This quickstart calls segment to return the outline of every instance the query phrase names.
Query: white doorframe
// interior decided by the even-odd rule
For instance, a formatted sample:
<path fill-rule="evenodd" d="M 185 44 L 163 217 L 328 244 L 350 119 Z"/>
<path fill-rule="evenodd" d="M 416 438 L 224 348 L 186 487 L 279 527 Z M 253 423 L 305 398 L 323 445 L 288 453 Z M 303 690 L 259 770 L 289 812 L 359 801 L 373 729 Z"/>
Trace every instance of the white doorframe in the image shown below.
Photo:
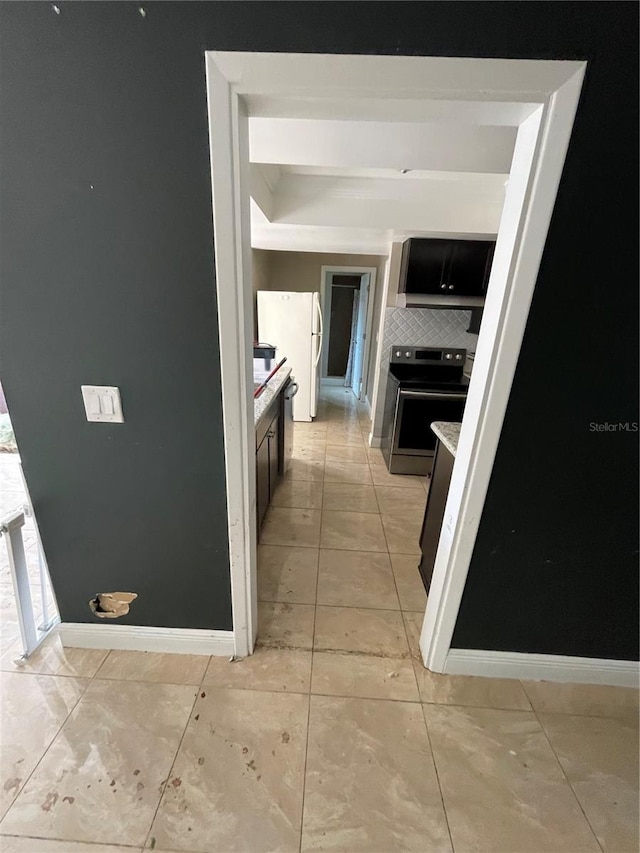
<path fill-rule="evenodd" d="M 335 274 L 360 275 L 369 274 L 369 291 L 365 337 L 365 346 L 363 356 L 363 371 L 362 384 L 363 392 L 359 398 L 364 399 L 364 392 L 368 378 L 368 371 L 371 348 L 371 341 L 373 330 L 373 309 L 376 285 L 376 279 L 377 267 L 321 265 L 320 292 L 321 307 L 325 320 L 325 326 L 327 330 L 327 346 L 323 354 L 323 373 L 326 373 L 326 361 L 328 354 L 329 320 L 324 313 L 326 303 L 331 301 L 327 299 L 327 276 Z"/>
<path fill-rule="evenodd" d="M 467 404 L 467 416 L 461 434 L 421 640 L 424 662 L 432 671 L 445 671 L 453 633 L 501 431 L 506 408 L 584 76 L 586 62 L 474 59 L 388 56 L 206 52 L 218 303 L 232 600 L 236 655 L 251 653 L 255 641 L 257 599 L 255 529 L 255 440 L 251 385 L 252 343 L 247 116 L 254 109 L 293 116 L 318 102 L 320 111 L 355 111 L 358 118 L 377 116 L 391 120 L 422 120 L 438 101 L 437 110 L 460 115 L 468 102 L 484 102 L 494 116 L 508 107 L 522 108 L 516 154 L 508 187 Z"/>

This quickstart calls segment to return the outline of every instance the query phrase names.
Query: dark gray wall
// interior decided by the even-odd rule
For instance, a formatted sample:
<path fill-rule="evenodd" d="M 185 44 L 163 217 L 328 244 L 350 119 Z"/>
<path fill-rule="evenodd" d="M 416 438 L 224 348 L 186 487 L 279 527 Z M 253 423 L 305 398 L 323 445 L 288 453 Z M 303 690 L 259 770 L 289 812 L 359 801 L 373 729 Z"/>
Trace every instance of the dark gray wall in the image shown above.
<path fill-rule="evenodd" d="M 86 599 L 98 589 L 122 587 L 140 592 L 131 622 L 228 628 L 230 616 L 212 254 L 203 53 L 205 49 L 307 51 L 530 58 L 587 59 L 590 63 L 454 640 L 455 646 L 628 658 L 637 657 L 636 435 L 590 432 L 590 422 L 637 421 L 637 5 L 612 2 L 440 3 L 147 3 L 145 19 L 134 4 L 63 3 L 58 17 L 47 3 L 8 3 L 2 7 L 1 211 L 4 381 L 65 620 L 86 618 Z M 128 423 L 123 427 L 94 427 L 84 424 L 78 387 L 82 381 L 120 384 Z"/>

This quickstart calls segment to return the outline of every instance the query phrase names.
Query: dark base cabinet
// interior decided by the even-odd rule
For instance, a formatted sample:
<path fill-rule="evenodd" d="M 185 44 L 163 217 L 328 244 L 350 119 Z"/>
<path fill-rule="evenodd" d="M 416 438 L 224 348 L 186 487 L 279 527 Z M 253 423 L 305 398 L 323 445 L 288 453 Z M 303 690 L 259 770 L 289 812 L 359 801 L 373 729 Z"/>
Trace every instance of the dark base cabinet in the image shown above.
<path fill-rule="evenodd" d="M 256 429 L 256 481 L 257 527 L 259 532 L 270 502 L 280 481 L 286 470 L 292 452 L 293 428 L 291 397 L 292 382 L 288 382 L 261 418 Z"/>
<path fill-rule="evenodd" d="M 437 549 L 443 522 L 446 503 L 454 461 L 453 455 L 438 441 L 436 448 L 430 486 L 420 540 L 420 544 L 422 555 L 419 568 L 425 588 L 428 594 L 432 578 Z"/>

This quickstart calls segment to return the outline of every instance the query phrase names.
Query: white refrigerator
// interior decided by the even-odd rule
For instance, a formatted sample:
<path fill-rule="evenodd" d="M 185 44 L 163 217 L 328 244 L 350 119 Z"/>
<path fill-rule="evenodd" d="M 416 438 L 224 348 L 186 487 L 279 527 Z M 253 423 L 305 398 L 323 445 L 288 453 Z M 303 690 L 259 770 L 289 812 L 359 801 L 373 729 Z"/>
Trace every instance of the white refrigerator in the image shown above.
<path fill-rule="evenodd" d="M 300 388 L 293 398 L 293 420 L 310 422 L 316 415 L 320 384 L 320 360 L 322 349 L 322 314 L 318 292 L 257 291 L 258 337 L 261 342 L 272 344 L 276 348 L 276 360 L 287 357 L 287 366 L 291 367 L 293 376 Z"/>

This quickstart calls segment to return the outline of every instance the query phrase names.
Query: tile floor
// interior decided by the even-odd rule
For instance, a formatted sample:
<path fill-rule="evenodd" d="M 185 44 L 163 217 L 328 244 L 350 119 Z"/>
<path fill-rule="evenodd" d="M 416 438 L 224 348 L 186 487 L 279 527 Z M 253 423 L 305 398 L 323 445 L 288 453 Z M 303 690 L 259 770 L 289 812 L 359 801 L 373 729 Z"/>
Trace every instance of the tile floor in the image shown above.
<path fill-rule="evenodd" d="M 514 853 L 618 853 L 638 851 L 638 695 L 635 690 L 432 675 L 421 666 L 417 643 L 426 599 L 417 579 L 414 536 L 427 491 L 423 480 L 388 476 L 377 453 L 365 445 L 366 417 L 340 388 L 325 394 L 317 424 L 296 428 L 295 464 L 269 513 L 259 557 L 260 603 L 259 645 L 253 657 L 233 663 L 221 658 L 63 649 L 54 637 L 24 665 L 16 668 L 10 653 L 0 657 L 1 726 L 0 731 L 0 852 L 5 853 L 120 853 L 145 850 L 208 853 L 280 851 Z"/>

